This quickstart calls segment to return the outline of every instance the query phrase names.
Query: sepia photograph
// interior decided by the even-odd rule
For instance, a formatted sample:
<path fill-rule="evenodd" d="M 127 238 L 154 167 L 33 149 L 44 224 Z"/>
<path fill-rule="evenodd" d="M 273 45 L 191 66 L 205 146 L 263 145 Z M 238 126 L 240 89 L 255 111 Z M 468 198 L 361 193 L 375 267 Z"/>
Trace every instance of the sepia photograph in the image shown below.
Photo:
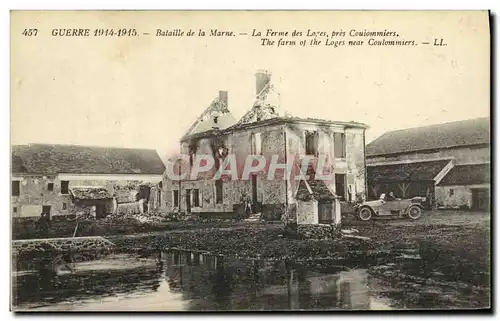
<path fill-rule="evenodd" d="M 344 311 L 426 311 L 453 310 L 492 311 L 491 212 L 491 16 L 489 11 L 48 11 L 12 10 L 10 16 L 10 308 L 14 312 L 113 312 Z"/>

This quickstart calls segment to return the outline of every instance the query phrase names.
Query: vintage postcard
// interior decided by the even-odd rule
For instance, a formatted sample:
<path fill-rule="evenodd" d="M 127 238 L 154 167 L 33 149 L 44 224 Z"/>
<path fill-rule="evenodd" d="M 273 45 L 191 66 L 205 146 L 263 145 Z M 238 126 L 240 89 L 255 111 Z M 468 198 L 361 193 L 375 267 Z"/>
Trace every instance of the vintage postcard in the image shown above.
<path fill-rule="evenodd" d="M 439 310 L 458 309 L 485 310 L 491 309 L 490 230 L 490 17 L 488 11 L 11 11 L 11 311 L 136 311 Z"/>

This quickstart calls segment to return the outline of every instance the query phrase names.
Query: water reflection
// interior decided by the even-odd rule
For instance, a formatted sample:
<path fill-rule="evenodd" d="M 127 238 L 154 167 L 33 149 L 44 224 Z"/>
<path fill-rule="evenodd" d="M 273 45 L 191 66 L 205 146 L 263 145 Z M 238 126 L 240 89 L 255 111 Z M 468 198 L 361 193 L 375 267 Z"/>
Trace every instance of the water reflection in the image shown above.
<path fill-rule="evenodd" d="M 155 311 L 180 310 L 238 310 L 341 309 L 360 310 L 388 308 L 386 304 L 380 302 L 370 295 L 367 271 L 362 269 L 349 269 L 335 266 L 329 267 L 322 266 L 320 270 L 292 262 L 249 259 L 236 259 L 199 252 L 179 251 L 167 251 L 144 257 L 118 255 L 83 259 L 72 262 L 73 272 L 65 274 L 55 273 L 53 268 L 38 269 L 35 273 L 14 276 L 14 304 L 20 309 L 33 308 L 45 310 L 99 310 L 103 311 L 120 310 Z"/>

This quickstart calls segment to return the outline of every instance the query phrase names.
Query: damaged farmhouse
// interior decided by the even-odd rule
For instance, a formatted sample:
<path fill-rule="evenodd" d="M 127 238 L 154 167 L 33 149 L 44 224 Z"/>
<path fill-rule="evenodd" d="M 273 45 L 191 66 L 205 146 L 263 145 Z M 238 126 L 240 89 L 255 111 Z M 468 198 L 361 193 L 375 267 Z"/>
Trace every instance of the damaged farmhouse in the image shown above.
<path fill-rule="evenodd" d="M 491 109 L 491 13 L 487 11 L 269 11 L 86 11 L 84 15 L 40 10 L 11 10 L 10 127 L 10 307 L 12 312 L 104 312 L 332 311 L 492 311 L 491 231 L 492 204 Z"/>
<path fill-rule="evenodd" d="M 295 117 L 285 112 L 280 104 L 280 97 L 271 80 L 271 73 L 259 70 L 256 74 L 256 95 L 252 108 L 237 121 L 230 112 L 231 105 L 227 91 L 220 91 L 219 95 L 199 117 L 180 140 L 180 155 L 189 155 L 189 162 L 178 162 L 175 172 L 189 174 L 196 162 L 196 155 L 213 155 L 216 166 L 194 178 L 187 174 L 183 180 L 173 180 L 164 174 L 164 184 L 166 213 L 185 213 L 202 217 L 218 218 L 225 217 L 252 217 L 270 221 L 291 221 L 299 224 L 340 223 L 343 203 L 365 198 L 366 181 L 365 176 L 365 130 L 369 127 L 361 123 Z M 254 173 L 247 179 L 226 179 L 214 176 L 228 154 L 236 159 L 239 171 L 249 154 L 264 158 L 267 165 L 261 171 Z M 305 157 L 313 160 L 307 169 L 307 176 L 301 180 L 278 177 L 268 179 L 269 165 L 273 160 L 284 165 L 293 160 L 293 171 L 299 171 L 299 165 Z M 313 166 L 321 156 L 327 160 L 320 169 L 331 174 L 332 179 L 326 180 L 315 179 L 320 166 Z"/>

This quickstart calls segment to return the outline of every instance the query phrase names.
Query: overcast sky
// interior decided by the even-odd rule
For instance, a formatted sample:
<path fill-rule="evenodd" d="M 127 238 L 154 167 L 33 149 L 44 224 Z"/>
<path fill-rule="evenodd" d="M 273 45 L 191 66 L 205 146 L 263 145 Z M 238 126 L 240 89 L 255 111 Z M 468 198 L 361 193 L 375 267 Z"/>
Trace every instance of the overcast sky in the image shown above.
<path fill-rule="evenodd" d="M 14 15 L 12 24 L 11 113 L 12 143 L 53 143 L 150 148 L 157 149 L 161 156 L 178 149 L 178 140 L 189 126 L 217 95 L 219 90 L 229 91 L 229 108 L 237 119 L 250 109 L 255 95 L 255 70 L 268 68 L 272 73 L 272 80 L 280 92 L 282 107 L 295 116 L 368 123 L 367 142 L 390 130 L 479 117 L 489 116 L 489 40 L 487 15 L 460 13 L 395 13 L 317 14 L 308 17 L 301 13 L 241 13 L 209 14 L 141 13 L 103 13 L 95 14 L 82 12 L 78 14 L 62 13 L 36 17 L 41 34 L 37 38 L 22 37 L 19 31 L 34 17 Z M 219 28 L 251 33 L 253 28 L 304 29 L 393 29 L 409 40 L 430 41 L 435 37 L 446 39 L 447 47 L 422 46 L 401 48 L 362 47 L 358 48 L 337 48 L 322 46 L 311 48 L 279 48 L 261 47 L 258 40 L 245 36 L 226 38 L 165 38 L 150 36 L 130 39 L 50 37 L 51 28 L 83 27 L 112 27 L 128 25 L 154 34 L 156 28 L 171 29 L 178 27 L 185 29 Z"/>

